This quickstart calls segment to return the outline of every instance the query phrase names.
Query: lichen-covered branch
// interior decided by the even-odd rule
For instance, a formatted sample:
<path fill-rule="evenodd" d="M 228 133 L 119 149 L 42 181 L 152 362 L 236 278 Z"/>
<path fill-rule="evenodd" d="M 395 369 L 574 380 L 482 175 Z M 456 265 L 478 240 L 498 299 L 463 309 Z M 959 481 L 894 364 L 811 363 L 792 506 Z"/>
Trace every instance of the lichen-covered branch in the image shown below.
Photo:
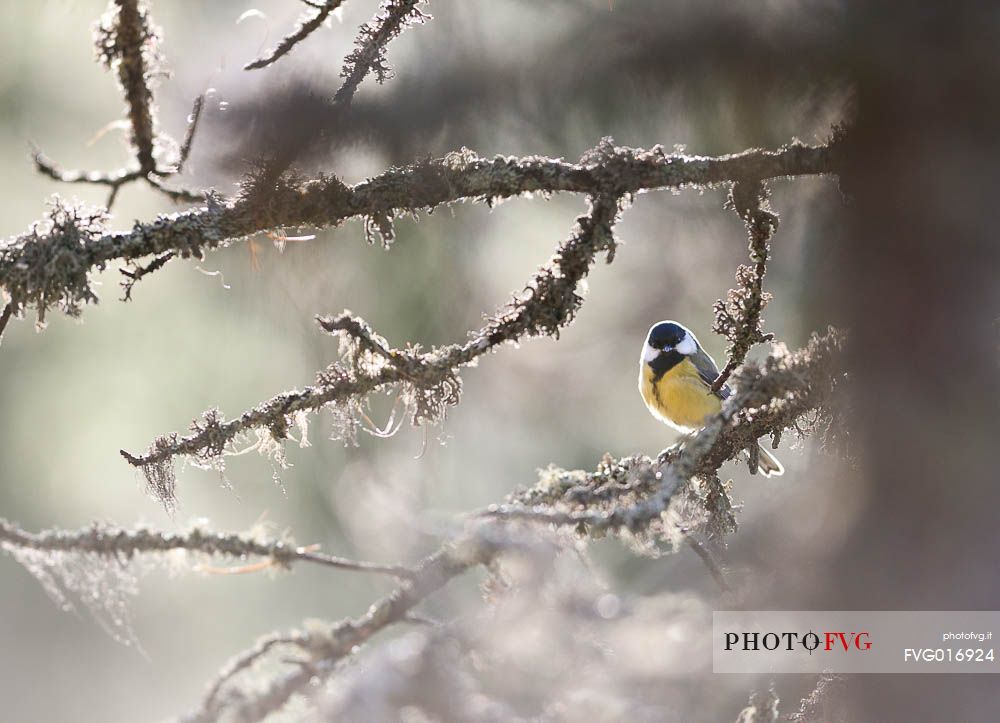
<path fill-rule="evenodd" d="M 729 339 L 727 350 L 728 361 L 712 385 L 712 390 L 717 393 L 724 385 L 732 373 L 745 359 L 753 344 L 771 340 L 773 336 L 762 331 L 762 311 L 771 295 L 763 291 L 763 282 L 767 266 L 770 241 L 778 227 L 779 217 L 770 210 L 768 202 L 768 187 L 760 180 L 734 183 L 730 195 L 731 205 L 746 225 L 750 259 L 754 266 L 741 265 L 736 272 L 737 286 L 729 291 L 725 300 L 718 300 L 713 307 L 715 315 L 713 331 Z"/>
<path fill-rule="evenodd" d="M 502 693 L 491 689 L 489 682 L 479 679 L 483 669 L 475 664 L 481 660 L 478 654 L 483 646 L 457 625 L 446 625 L 408 635 L 406 655 L 401 655 L 393 645 L 381 647 L 366 657 L 364 664 L 343 671 L 333 683 L 338 689 L 325 691 L 314 697 L 316 720 L 383 721 L 396 720 L 416 710 L 426 719 L 436 721 L 474 721 L 478 723 L 525 723 L 552 720 L 549 716 L 527 716 L 519 713 L 518 701 L 501 700 Z M 553 625 L 547 634 L 558 635 Z M 478 655 L 469 655 L 474 648 Z"/>
<path fill-rule="evenodd" d="M 95 38 L 99 58 L 106 67 L 116 72 L 121 89 L 125 98 L 130 129 L 130 138 L 141 175 L 147 175 L 155 169 L 154 146 L 156 134 L 151 83 L 160 63 L 158 47 L 160 41 L 158 29 L 151 23 L 145 3 L 140 0 L 113 0 L 108 10 L 96 29 Z"/>
<path fill-rule="evenodd" d="M 305 16 L 299 21 L 293 31 L 280 40 L 277 45 L 259 58 L 245 65 L 243 70 L 253 70 L 267 67 L 290 52 L 295 46 L 321 27 L 328 17 L 343 4 L 344 0 L 328 0 L 320 5 L 311 5 L 317 11 L 313 14 Z"/>
<path fill-rule="evenodd" d="M 55 306 L 71 317 L 79 316 L 85 303 L 96 302 L 97 297 L 91 286 L 91 271 L 105 268 L 105 262 L 92 263 L 85 250 L 97 243 L 104 233 L 109 219 L 106 209 L 65 203 L 57 195 L 51 202 L 46 217 L 13 241 L 0 246 L 0 284 L 10 298 L 9 305 L 14 314 L 22 312 L 27 305 L 36 308 L 38 325 L 44 324 L 47 310 Z"/>
<path fill-rule="evenodd" d="M 398 565 L 383 565 L 344 559 L 319 552 L 313 547 L 299 547 L 292 540 L 268 538 L 253 534 L 219 534 L 197 528 L 181 533 L 171 533 L 142 528 L 128 530 L 97 524 L 77 531 L 55 530 L 31 533 L 0 519 L 0 549 L 9 554 L 36 578 L 56 604 L 66 611 L 82 604 L 109 634 L 126 645 L 138 645 L 130 620 L 130 601 L 138 592 L 138 576 L 151 566 L 176 565 L 178 552 L 195 556 L 193 568 L 218 573 L 252 572 L 269 568 L 286 568 L 296 563 L 307 562 L 345 570 L 389 575 L 408 580 L 413 571 Z M 196 562 L 202 557 L 206 563 L 217 556 L 239 561 L 236 567 L 214 568 Z"/>
<path fill-rule="evenodd" d="M 475 566 L 489 563 L 498 553 L 514 544 L 498 525 L 478 524 L 458 539 L 447 543 L 417 566 L 412 577 L 369 608 L 365 615 L 333 624 L 316 624 L 290 634 L 269 636 L 228 663 L 209 687 L 209 691 L 198 710 L 183 718 L 188 723 L 214 721 L 222 717 L 228 720 L 256 721 L 282 709 L 291 697 L 305 690 L 311 680 L 327 678 L 339 662 L 378 632 L 394 624 L 405 621 L 411 610 L 450 581 Z M 264 654 L 277 645 L 290 645 L 304 655 L 291 672 L 276 678 L 263 690 L 245 690 L 234 684 L 235 676 L 249 667 Z"/>
<path fill-rule="evenodd" d="M 786 719 L 794 723 L 844 723 L 852 718 L 847 713 L 848 706 L 847 683 L 844 676 L 825 673 L 820 675 L 813 690 L 806 697 L 801 700 L 799 708 L 796 712 L 788 715 Z"/>
<path fill-rule="evenodd" d="M 391 77 L 391 70 L 386 61 L 385 54 L 387 45 L 410 25 L 424 21 L 428 17 L 418 8 L 425 0 L 383 0 L 374 18 L 360 28 L 356 44 L 356 49 L 346 58 L 341 75 L 345 80 L 334 98 L 334 102 L 344 106 L 349 105 L 360 84 L 370 72 L 374 72 L 378 83 L 382 83 Z"/>
<path fill-rule="evenodd" d="M 793 353 L 780 352 L 767 358 L 761 365 L 745 365 L 736 376 L 737 391 L 725 401 L 722 411 L 706 423 L 705 427 L 684 443 L 657 461 L 644 457 L 604 460 L 595 473 L 572 472 L 554 469 L 545 470 L 538 485 L 515 495 L 510 504 L 489 507 L 480 515 L 498 519 L 522 519 L 561 526 L 581 527 L 592 533 L 623 530 L 633 534 L 656 534 L 661 514 L 667 510 L 675 493 L 694 477 L 713 479 L 721 466 L 755 445 L 760 437 L 770 434 L 777 440 L 785 430 L 828 425 L 835 415 L 828 405 L 843 379 L 843 334 L 832 329 L 822 336 L 814 336 L 806 347 Z"/>
<path fill-rule="evenodd" d="M 187 437 L 173 435 L 155 440 L 146 455 L 136 456 L 122 450 L 122 455 L 133 465 L 142 468 L 152 493 L 170 509 L 175 500 L 174 458 L 180 455 L 194 456 L 203 463 L 220 467 L 227 447 L 241 434 L 257 430 L 267 436 L 259 438 L 267 450 L 280 454 L 280 445 L 288 438 L 290 428 L 302 422 L 304 413 L 326 408 L 335 414 L 341 439 L 353 442 L 363 413 L 362 404 L 369 393 L 397 384 L 414 426 L 442 421 L 450 407 L 458 403 L 462 389 L 458 370 L 502 344 L 516 342 L 529 336 L 556 335 L 572 320 L 583 299 L 576 290 L 600 253 L 605 251 L 610 259 L 615 247 L 613 227 L 621 208 L 618 196 L 599 195 L 592 199 L 590 211 L 579 218 L 573 234 L 559 246 L 552 260 L 535 274 L 526 288 L 465 343 L 446 346 L 423 352 L 416 348 L 394 350 L 363 321 L 347 313 L 334 318 L 318 320 L 325 330 L 342 336 L 343 357 L 318 375 L 316 384 L 303 390 L 284 393 L 226 423 L 215 410 L 208 412 Z"/>
<path fill-rule="evenodd" d="M 754 691 L 750 696 L 748 706 L 744 708 L 736 719 L 736 723 L 778 723 L 778 721 L 789 721 L 793 723 L 845 723 L 856 718 L 849 713 L 849 699 L 847 695 L 847 684 L 844 676 L 824 673 L 819 676 L 813 691 L 801 700 L 798 710 L 792 713 L 780 714 L 779 707 L 780 701 L 774 687 L 773 682 L 766 692 Z"/>
<path fill-rule="evenodd" d="M 755 691 L 750 695 L 748 705 L 738 715 L 735 723 L 778 723 L 781 719 L 779 712 L 779 706 L 780 700 L 772 684 L 766 692 Z"/>
<path fill-rule="evenodd" d="M 375 70 L 380 84 L 390 76 L 385 60 L 386 46 L 410 25 L 426 18 L 416 7 L 424 0 L 383 0 L 374 18 L 360 28 L 355 43 L 356 49 L 345 58 L 341 76 L 345 79 L 329 103 L 332 113 L 321 133 L 328 133 L 335 128 L 350 110 L 351 101 L 361 83 L 371 70 Z M 286 174 L 305 147 L 317 139 L 302 135 L 269 157 L 262 160 L 243 186 L 241 195 L 257 204 L 269 205 L 271 192 Z M 287 53 L 295 44 L 313 32 L 333 9 L 342 3 L 331 0 L 320 7 L 310 2 L 319 12 L 282 41 L 277 50 Z M 382 227 L 381 218 L 377 222 Z"/>
<path fill-rule="evenodd" d="M 281 567 L 288 567 L 297 562 L 307 562 L 352 571 L 380 573 L 404 578 L 412 574 L 409 569 L 399 565 L 387 565 L 346 559 L 321 553 L 309 547 L 298 546 L 289 540 L 269 540 L 250 535 L 215 533 L 198 527 L 182 533 L 170 533 L 144 528 L 129 530 L 97 524 L 77 531 L 49 530 L 37 533 L 28 532 L 5 520 L 0 519 L 0 546 L 7 550 L 29 550 L 40 553 L 60 552 L 102 556 L 119 560 L 128 560 L 139 555 L 165 553 L 179 550 L 240 559 L 251 557 L 264 558 Z"/>
<path fill-rule="evenodd" d="M 416 606 L 452 579 L 478 565 L 491 565 L 500 553 L 525 545 L 525 529 L 510 527 L 520 521 L 565 526 L 587 533 L 622 532 L 634 537 L 661 535 L 669 512 L 694 478 L 716 483 L 719 468 L 766 434 L 779 435 L 784 429 L 821 428 L 834 416 L 829 406 L 843 376 L 842 335 L 832 329 L 795 353 L 778 352 L 759 364 L 743 366 L 736 375 L 737 391 L 698 435 L 657 462 L 643 457 L 604 460 L 594 473 L 547 470 L 538 485 L 511 496 L 511 503 L 472 516 L 464 533 L 413 568 L 348 562 L 347 569 L 390 573 L 402 579 L 400 585 L 361 616 L 334 624 L 316 623 L 289 634 L 270 634 L 228 663 L 210 685 L 202 704 L 184 720 L 259 720 L 283 708 L 293 696 L 307 692 L 315 681 L 324 681 L 338 669 L 337 665 L 380 630 L 410 620 Z M 129 532 L 97 527 L 77 532 L 27 533 L 0 521 L 0 543 L 44 581 L 55 565 L 66 565 L 60 554 L 95 556 L 120 565 L 136 555 L 182 549 L 213 555 L 260 556 L 286 565 L 299 560 L 344 566 L 286 542 L 266 542 L 243 536 L 191 532 L 179 536 L 140 530 Z M 401 365 L 408 362 L 358 319 L 344 315 L 323 324 L 350 337 L 354 354 L 396 358 Z M 265 688 L 244 684 L 240 677 L 277 648 L 287 648 L 298 656 L 282 659 L 285 670 L 269 680 Z M 102 601 L 116 620 L 127 616 L 127 609 L 109 582 L 99 594 L 84 598 Z M 79 579 L 94 580 L 96 566 L 90 565 L 85 574 L 68 578 L 70 590 Z M 708 509 L 718 506 L 709 492 L 700 503 Z M 113 585 L 122 585 L 120 578 L 112 577 Z M 40 559 L 49 566 L 39 572 Z"/>
<path fill-rule="evenodd" d="M 638 457 L 619 460 L 606 458 L 595 473 L 546 470 L 539 485 L 511 496 L 515 502 L 472 515 L 469 530 L 454 542 L 447 543 L 413 571 L 413 576 L 389 595 L 373 605 L 365 616 L 331 625 L 321 623 L 290 634 L 271 634 L 227 664 L 211 684 L 202 705 L 185 721 L 206 721 L 221 718 L 244 721 L 258 721 L 282 709 L 294 695 L 305 693 L 312 683 L 325 681 L 337 668 L 337 664 L 376 632 L 407 619 L 414 606 L 451 579 L 477 565 L 490 564 L 518 538 L 509 525 L 522 521 L 572 527 L 592 534 L 621 531 L 634 535 L 655 535 L 668 507 L 676 503 L 676 493 L 695 476 L 714 476 L 719 467 L 764 433 L 778 431 L 802 422 L 809 414 L 823 414 L 840 376 L 842 335 L 832 330 L 795 353 L 774 355 L 759 366 L 744 367 L 738 375 L 739 389 L 704 430 L 661 462 Z M 292 669 L 272 677 L 264 688 L 241 685 L 239 676 L 280 645 L 298 652 L 300 657 L 285 661 Z M 363 353 L 383 353 L 384 345 L 368 328 L 355 330 Z"/>
<path fill-rule="evenodd" d="M 210 195 L 204 207 L 161 216 L 149 223 L 137 223 L 130 231 L 112 234 L 90 224 L 84 234 L 58 223 L 45 233 L 48 220 L 0 245 L 0 285 L 11 295 L 17 311 L 35 307 L 41 317 L 52 304 L 78 314 L 80 299 L 96 301 L 89 275 L 115 261 L 128 261 L 173 251 L 178 258 L 202 258 L 205 252 L 263 231 L 307 227 L 334 227 L 351 218 L 362 217 L 370 240 L 392 241 L 392 220 L 397 216 L 466 200 L 494 202 L 531 192 L 626 195 L 657 189 L 710 185 L 739 179 L 747 181 L 837 172 L 836 146 L 808 146 L 796 143 L 773 151 L 755 149 L 728 156 L 706 157 L 666 154 L 660 146 L 648 150 L 617 147 L 607 141 L 577 163 L 535 156 L 483 158 L 467 150 L 401 168 L 395 168 L 350 187 L 333 176 L 304 181 L 282 175 L 267 192 L 243 195 L 226 202 Z M 85 211 L 83 218 L 99 219 L 99 211 Z M 65 235 L 81 238 L 81 242 L 65 244 Z M 251 178 L 246 187 L 253 188 L 256 182 Z"/>
<path fill-rule="evenodd" d="M 122 186 L 141 179 L 174 201 L 203 200 L 204 194 L 165 186 L 161 178 L 179 173 L 190 152 L 203 103 L 200 96 L 195 102 L 185 139 L 177 155 L 177 160 L 172 169 L 169 163 L 161 167 L 157 159 L 165 147 L 171 147 L 174 143 L 157 132 L 153 91 L 154 79 L 161 73 L 162 59 L 159 52 L 160 30 L 152 23 L 146 3 L 141 0 L 111 0 L 107 10 L 95 27 L 95 42 L 98 59 L 115 74 L 125 100 L 129 129 L 128 139 L 135 166 L 107 173 L 94 171 L 65 170 L 38 150 L 34 150 L 33 158 L 37 171 L 59 182 L 108 186 L 110 191 L 106 205 L 110 210 Z"/>

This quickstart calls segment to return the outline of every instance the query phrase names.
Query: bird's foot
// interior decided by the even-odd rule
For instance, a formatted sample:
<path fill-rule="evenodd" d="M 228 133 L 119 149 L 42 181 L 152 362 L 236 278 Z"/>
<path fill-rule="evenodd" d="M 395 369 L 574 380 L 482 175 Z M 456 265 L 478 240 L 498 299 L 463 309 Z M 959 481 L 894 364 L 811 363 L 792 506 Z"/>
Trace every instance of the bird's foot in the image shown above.
<path fill-rule="evenodd" d="M 657 455 L 656 461 L 658 465 L 661 465 L 668 461 L 678 453 L 685 445 L 689 441 L 695 436 L 693 432 L 690 434 L 686 435 L 675 443 L 664 449 Z"/>
<path fill-rule="evenodd" d="M 661 465 L 667 462 L 679 452 L 683 445 L 683 441 L 679 441 L 660 451 L 656 459 L 657 464 Z"/>

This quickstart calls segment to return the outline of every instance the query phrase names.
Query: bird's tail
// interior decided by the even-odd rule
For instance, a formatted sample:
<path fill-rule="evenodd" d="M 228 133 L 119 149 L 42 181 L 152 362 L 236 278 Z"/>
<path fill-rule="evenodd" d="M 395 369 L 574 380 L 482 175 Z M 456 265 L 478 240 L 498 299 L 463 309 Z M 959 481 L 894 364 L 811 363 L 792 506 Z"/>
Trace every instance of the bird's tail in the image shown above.
<path fill-rule="evenodd" d="M 772 453 L 758 443 L 759 456 L 758 454 L 758 469 L 765 477 L 780 476 L 785 472 L 783 466 L 780 462 Z"/>

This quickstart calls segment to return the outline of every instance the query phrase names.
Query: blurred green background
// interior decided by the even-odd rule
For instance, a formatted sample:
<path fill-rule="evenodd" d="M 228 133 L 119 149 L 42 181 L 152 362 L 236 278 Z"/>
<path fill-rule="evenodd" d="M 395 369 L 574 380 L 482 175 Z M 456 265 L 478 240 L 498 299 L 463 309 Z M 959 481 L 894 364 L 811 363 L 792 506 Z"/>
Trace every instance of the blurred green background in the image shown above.
<path fill-rule="evenodd" d="M 328 419 L 314 419 L 308 449 L 291 448 L 280 488 L 269 461 L 252 454 L 230 461 L 227 490 L 215 474 L 187 467 L 179 473 L 180 510 L 172 520 L 144 493 L 142 481 L 117 450 L 142 451 L 156 435 L 178 430 L 215 405 L 229 418 L 281 391 L 309 383 L 337 354 L 337 341 L 319 332 L 312 317 L 351 308 L 396 345 L 461 342 L 547 259 L 586 206 L 583 198 L 517 199 L 494 208 L 464 203 L 399 223 L 391 250 L 365 245 L 359 221 L 278 250 L 258 239 L 260 269 L 253 268 L 247 242 L 211 254 L 204 262 L 176 261 L 136 286 L 131 303 L 121 303 L 117 268 L 101 275 L 100 304 L 86 309 L 81 323 L 53 313 L 45 333 L 35 333 L 32 319 L 13 321 L 0 351 L 0 515 L 31 529 L 145 522 L 171 530 L 201 519 L 220 530 L 247 530 L 260 520 L 329 552 L 381 561 L 412 560 L 433 546 L 436 526 L 452 514 L 500 500 L 549 464 L 592 469 L 603 454 L 657 453 L 674 435 L 649 416 L 635 390 L 639 349 L 650 324 L 666 317 L 684 321 L 719 360 L 725 343 L 710 333 L 713 301 L 724 295 L 747 251 L 742 223 L 723 207 L 726 188 L 639 196 L 617 230 L 623 244 L 613 265 L 597 264 L 579 317 L 558 342 L 545 338 L 506 348 L 464 372 L 465 396 L 421 457 L 422 433 L 407 426 L 389 441 L 363 436 L 357 449 L 328 440 Z M 398 77 L 379 87 L 369 78 L 357 97 L 358 127 L 302 164 L 355 182 L 386 167 L 468 146 L 482 154 L 541 154 L 575 159 L 608 134 L 623 146 L 681 145 L 689 153 L 714 154 L 826 138 L 844 100 L 836 80 L 783 62 L 779 51 L 735 73 L 730 56 L 682 65 L 682 51 L 669 44 L 688 30 L 726 53 L 728 23 L 742 22 L 739 11 L 724 3 L 443 1 L 427 6 L 435 20 L 406 32 L 388 51 Z M 212 576 L 156 571 L 144 576 L 133 610 L 135 632 L 147 655 L 117 643 L 87 616 L 64 615 L 20 565 L 0 558 L 0 692 L 5 720 L 153 720 L 191 708 L 220 664 L 266 631 L 362 612 L 386 581 L 306 566 L 281 575 Z M 377 3 L 351 0 L 336 19 L 271 69 L 247 73 L 239 68 L 290 30 L 303 5 L 292 0 L 245 2 L 153 2 L 170 77 L 156 88 L 161 130 L 180 138 L 193 96 L 215 87 L 184 181 L 230 193 L 249 160 L 277 133 L 307 121 L 288 91 L 330 96 L 358 25 L 372 17 Z M 30 140 L 67 168 L 115 170 L 129 158 L 119 128 L 92 140 L 106 124 L 120 119 L 123 104 L 113 77 L 94 62 L 90 26 L 105 8 L 101 1 L 2 2 L 0 88 L 3 234 L 13 237 L 41 217 L 52 193 L 103 204 L 104 190 L 56 184 L 35 173 L 27 155 Z M 776 296 L 766 312 L 766 328 L 793 347 L 805 340 L 812 294 L 804 272 L 824 264 L 824 244 L 811 242 L 840 199 L 833 181 L 809 178 L 774 183 L 773 205 L 782 220 L 766 285 Z M 744 504 L 740 538 L 780 534 L 797 555 L 837 542 L 851 514 L 850 491 L 840 490 L 837 512 L 800 515 L 832 495 L 821 474 L 801 475 L 812 449 L 784 444 L 781 454 L 789 473 L 780 481 L 749 477 L 741 466 L 726 467 Z M 634 595 L 689 588 L 714 593 L 712 581 L 690 550 L 658 560 L 638 559 L 611 542 L 594 553 Z M 822 27 L 825 4 L 769 3 L 754 30 L 764 39 L 798 22 Z M 145 186 L 125 187 L 112 214 L 116 230 L 173 208 Z M 717 697 L 718 710 L 735 712 L 749 689 L 744 680 Z M 262 13 L 236 24 L 248 8 Z"/>

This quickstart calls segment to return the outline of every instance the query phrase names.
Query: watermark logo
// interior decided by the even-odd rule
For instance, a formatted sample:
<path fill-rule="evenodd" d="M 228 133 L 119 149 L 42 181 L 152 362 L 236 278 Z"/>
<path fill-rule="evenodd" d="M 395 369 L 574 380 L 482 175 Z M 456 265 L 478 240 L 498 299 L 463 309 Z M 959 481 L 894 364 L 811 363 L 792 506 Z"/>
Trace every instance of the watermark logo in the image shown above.
<path fill-rule="evenodd" d="M 713 614 L 713 671 L 721 673 L 817 673 L 826 671 L 836 673 L 996 673 L 1000 671 L 992 644 L 994 630 L 1000 630 L 1000 612 L 994 611 L 718 611 Z"/>
<path fill-rule="evenodd" d="M 811 631 L 807 633 L 785 632 L 780 633 L 768 632 L 762 634 L 757 632 L 725 632 L 725 651 L 738 649 L 744 652 L 762 650 L 773 651 L 783 647 L 784 650 L 791 651 L 801 648 L 811 653 L 817 650 L 829 652 L 842 647 L 844 651 L 849 651 L 853 648 L 862 652 L 870 650 L 872 646 L 870 632 L 828 631 L 820 634 Z"/>

